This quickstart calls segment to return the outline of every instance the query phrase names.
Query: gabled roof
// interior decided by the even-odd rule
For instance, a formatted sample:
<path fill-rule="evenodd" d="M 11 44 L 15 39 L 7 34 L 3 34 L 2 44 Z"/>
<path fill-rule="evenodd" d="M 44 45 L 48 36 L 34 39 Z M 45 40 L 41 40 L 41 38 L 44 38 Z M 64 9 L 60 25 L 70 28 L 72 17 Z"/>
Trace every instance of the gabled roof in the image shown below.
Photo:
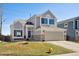
<path fill-rule="evenodd" d="M 47 10 L 47 11 L 41 14 L 40 14 L 36 16 L 41 16 L 46 14 L 50 14 L 54 17 L 52 18 L 56 18 L 54 14 L 49 10 Z"/>
<path fill-rule="evenodd" d="M 28 20 L 33 18 L 37 15 L 32 15 L 34 16 L 31 16 Z"/>
<path fill-rule="evenodd" d="M 46 12 L 41 15 L 47 14 L 51 14 L 54 18 L 56 18 L 54 14 L 49 10 L 46 11 Z"/>
<path fill-rule="evenodd" d="M 50 14 L 55 18 L 56 18 L 50 10 L 47 10 L 47 11 L 43 13 L 38 15 L 34 15 L 27 20 L 21 20 L 22 19 L 17 20 L 14 22 L 12 22 L 14 23 L 10 25 L 12 25 L 16 22 L 18 21 L 22 23 L 22 24 L 26 24 L 24 23 L 28 22 L 29 19 L 30 20 L 36 17 L 36 16 L 40 16 L 48 14 Z"/>
<path fill-rule="evenodd" d="M 79 16 L 71 18 L 61 21 L 59 21 L 58 24 L 59 24 L 72 21 L 75 20 L 79 20 Z"/>
<path fill-rule="evenodd" d="M 24 25 L 26 22 L 26 20 L 19 19 L 15 21 L 11 24 L 11 26 L 15 24 L 17 22 L 19 22 Z"/>
<path fill-rule="evenodd" d="M 40 17 L 41 16 L 48 14 L 50 14 L 54 17 L 52 18 L 56 18 L 53 13 L 49 10 L 47 10 L 47 11 L 41 14 L 35 15 L 34 15 L 27 20 L 34 18 L 36 16 Z"/>

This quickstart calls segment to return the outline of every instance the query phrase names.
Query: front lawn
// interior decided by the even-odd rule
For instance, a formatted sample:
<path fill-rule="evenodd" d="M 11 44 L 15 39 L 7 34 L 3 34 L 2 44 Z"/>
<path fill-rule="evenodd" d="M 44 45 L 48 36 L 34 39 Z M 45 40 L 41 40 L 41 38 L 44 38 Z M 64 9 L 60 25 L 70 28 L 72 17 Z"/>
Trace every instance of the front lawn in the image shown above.
<path fill-rule="evenodd" d="M 0 42 L 0 55 L 8 55 L 12 56 L 10 55 L 17 56 L 41 56 L 54 55 L 60 54 L 71 53 L 72 51 L 68 49 L 65 49 L 65 48 L 54 45 L 50 44 L 51 43 L 39 42 L 25 42 L 27 43 L 23 42 Z M 52 53 L 48 53 L 49 48 L 53 48 L 53 49 Z"/>

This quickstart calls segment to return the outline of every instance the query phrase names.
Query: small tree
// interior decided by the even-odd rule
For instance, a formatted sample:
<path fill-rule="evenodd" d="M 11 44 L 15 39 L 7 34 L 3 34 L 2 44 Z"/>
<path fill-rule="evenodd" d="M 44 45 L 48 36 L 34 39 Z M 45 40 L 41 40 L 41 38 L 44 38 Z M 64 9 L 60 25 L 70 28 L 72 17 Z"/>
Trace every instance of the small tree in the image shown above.
<path fill-rule="evenodd" d="M 0 35 L 2 35 L 2 17 L 3 15 L 2 4 L 0 4 Z"/>
<path fill-rule="evenodd" d="M 0 3 L 0 35 L 2 35 L 2 29 L 3 21 L 4 23 L 6 19 L 3 20 L 3 10 L 2 3 Z"/>

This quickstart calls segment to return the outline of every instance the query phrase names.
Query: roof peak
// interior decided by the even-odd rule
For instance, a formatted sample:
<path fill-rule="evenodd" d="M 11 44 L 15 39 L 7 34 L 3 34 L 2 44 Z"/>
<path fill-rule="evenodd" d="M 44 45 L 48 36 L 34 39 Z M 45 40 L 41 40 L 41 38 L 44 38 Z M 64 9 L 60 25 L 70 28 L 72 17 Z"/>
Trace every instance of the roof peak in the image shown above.
<path fill-rule="evenodd" d="M 52 13 L 49 9 L 44 13 L 50 12 L 51 13 Z"/>
<path fill-rule="evenodd" d="M 48 8 L 47 12 L 51 12 Z"/>

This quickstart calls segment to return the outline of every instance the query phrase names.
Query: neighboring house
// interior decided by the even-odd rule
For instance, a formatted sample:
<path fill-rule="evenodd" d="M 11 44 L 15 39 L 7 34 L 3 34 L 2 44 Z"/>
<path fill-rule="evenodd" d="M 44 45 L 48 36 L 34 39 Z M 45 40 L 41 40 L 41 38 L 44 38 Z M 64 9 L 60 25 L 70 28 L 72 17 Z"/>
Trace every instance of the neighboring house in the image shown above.
<path fill-rule="evenodd" d="M 70 40 L 79 40 L 79 16 L 77 17 L 76 17 L 62 21 L 58 22 L 58 27 L 62 28 L 67 29 L 67 39 Z"/>
<path fill-rule="evenodd" d="M 51 13 L 52 12 L 48 10 L 48 11 L 45 12 L 45 13 L 38 15 L 34 15 L 30 18 L 27 20 L 19 20 L 13 23 L 13 25 L 12 23 L 10 27 L 11 31 L 11 39 L 12 41 L 19 40 L 24 40 L 28 39 L 33 40 L 41 40 L 39 41 L 46 40 L 66 40 L 66 29 L 57 28 L 57 18 Z"/>

